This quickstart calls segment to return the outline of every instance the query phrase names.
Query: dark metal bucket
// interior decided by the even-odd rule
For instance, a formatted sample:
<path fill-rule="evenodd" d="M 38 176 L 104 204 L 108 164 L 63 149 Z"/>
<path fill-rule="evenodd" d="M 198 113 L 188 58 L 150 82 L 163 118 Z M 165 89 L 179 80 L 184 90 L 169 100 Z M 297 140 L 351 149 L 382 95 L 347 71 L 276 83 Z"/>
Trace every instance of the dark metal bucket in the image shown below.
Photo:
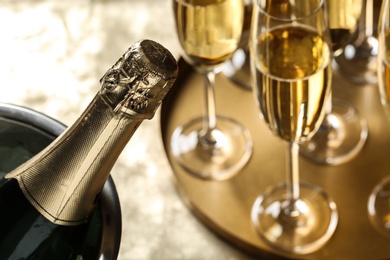
<path fill-rule="evenodd" d="M 0 177 L 30 158 L 44 148 L 66 129 L 66 126 L 58 121 L 43 114 L 27 108 L 9 104 L 0 103 Z M 121 219 L 121 210 L 118 195 L 113 180 L 110 175 L 103 189 L 100 203 L 101 215 L 101 225 L 96 225 L 102 227 L 102 235 L 101 244 L 96 245 L 96 250 L 99 251 L 99 259 L 106 260 L 117 259 L 120 245 L 122 224 Z M 13 154 L 10 150 L 18 152 Z"/>

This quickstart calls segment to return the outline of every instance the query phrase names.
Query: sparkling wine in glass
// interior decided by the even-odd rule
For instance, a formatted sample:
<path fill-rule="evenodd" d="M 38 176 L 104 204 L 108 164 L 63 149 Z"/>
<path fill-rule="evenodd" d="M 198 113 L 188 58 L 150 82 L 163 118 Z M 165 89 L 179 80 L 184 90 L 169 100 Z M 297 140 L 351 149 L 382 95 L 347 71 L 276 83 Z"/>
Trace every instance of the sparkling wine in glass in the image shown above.
<path fill-rule="evenodd" d="M 359 19 L 361 16 L 362 10 L 363 0 L 326 0 L 329 23 L 329 29 L 332 41 L 332 49 L 334 57 L 338 56 L 342 53 L 344 49 L 353 39 L 356 32 L 358 28 Z"/>
<path fill-rule="evenodd" d="M 368 129 L 366 120 L 362 118 L 356 108 L 347 102 L 336 98 L 332 98 L 327 105 L 327 110 L 326 115 L 318 131 L 311 140 L 301 145 L 300 153 L 306 158 L 317 163 L 324 164 L 337 165 L 348 161 L 360 152 L 366 142 L 368 135 Z M 351 40 L 357 28 L 359 18 L 362 8 L 362 0 L 326 0 L 330 34 L 332 42 L 332 49 L 334 56 L 340 55 L 345 47 Z"/>
<path fill-rule="evenodd" d="M 287 170 L 286 183 L 272 186 L 256 199 L 252 209 L 251 216 L 252 222 L 259 235 L 267 244 L 275 249 L 296 254 L 307 254 L 320 248 L 329 240 L 336 228 L 338 220 L 338 215 L 335 203 L 322 188 L 299 181 L 299 144 L 309 139 L 318 129 L 325 115 L 325 107 L 331 95 L 331 65 L 332 55 L 324 3 L 322 0 L 291 0 L 266 1 L 256 0 L 254 6 L 250 44 L 252 74 L 255 97 L 263 119 L 273 133 L 286 143 L 287 149 Z"/>
<path fill-rule="evenodd" d="M 381 100 L 386 113 L 390 120 L 390 4 L 389 0 L 383 0 L 378 25 L 378 42 L 379 46 L 378 59 L 378 82 Z M 371 220 L 375 227 L 376 227 L 384 234 L 390 237 L 390 175 L 379 182 L 374 189 L 371 194 L 368 201 L 368 212 Z"/>
<path fill-rule="evenodd" d="M 237 121 L 227 116 L 216 115 L 214 82 L 216 73 L 220 72 L 224 62 L 231 58 L 238 46 L 242 32 L 244 16 L 244 0 L 172 0 L 175 21 L 178 38 L 182 49 L 183 58 L 199 72 L 204 78 L 205 94 L 204 115 L 195 118 L 177 127 L 172 136 L 170 145 L 173 156 L 182 167 L 195 176 L 205 179 L 220 180 L 228 178 L 237 173 L 248 161 L 251 155 L 253 145 L 249 131 Z"/>

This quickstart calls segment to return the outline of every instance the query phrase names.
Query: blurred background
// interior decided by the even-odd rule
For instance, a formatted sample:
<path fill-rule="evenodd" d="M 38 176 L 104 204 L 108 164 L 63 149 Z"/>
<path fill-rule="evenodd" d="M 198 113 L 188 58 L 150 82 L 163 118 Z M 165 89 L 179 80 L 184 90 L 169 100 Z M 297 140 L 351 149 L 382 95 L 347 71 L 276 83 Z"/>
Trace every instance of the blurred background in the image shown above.
<path fill-rule="evenodd" d="M 141 39 L 150 39 L 159 42 L 171 51 L 175 57 L 179 58 L 179 49 L 173 25 L 170 0 L 132 0 L 102 1 L 73 0 L 69 1 L 51 0 L 42 1 L 24 0 L 17 1 L 7 0 L 0 0 L 0 62 L 1 84 L 0 101 L 30 108 L 43 113 L 58 120 L 67 125 L 72 124 L 92 99 L 99 88 L 99 80 L 103 75 L 133 43 Z M 112 175 L 118 191 L 122 208 L 122 240 L 119 259 L 245 259 L 246 256 L 221 240 L 196 219 L 186 207 L 177 192 L 172 181 L 172 172 L 164 153 L 160 132 L 159 111 L 152 120 L 144 122 L 126 147 L 112 171 Z"/>

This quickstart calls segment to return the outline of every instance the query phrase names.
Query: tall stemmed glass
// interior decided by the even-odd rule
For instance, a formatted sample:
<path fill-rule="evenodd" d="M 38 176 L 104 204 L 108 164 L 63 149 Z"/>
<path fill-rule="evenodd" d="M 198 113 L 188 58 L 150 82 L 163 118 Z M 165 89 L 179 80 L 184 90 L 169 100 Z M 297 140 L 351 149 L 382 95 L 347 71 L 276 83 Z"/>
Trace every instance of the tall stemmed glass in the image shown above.
<path fill-rule="evenodd" d="M 360 84 L 365 84 L 369 83 L 372 84 L 377 83 L 377 65 L 378 43 L 376 30 L 376 22 L 375 7 L 374 0 L 364 0 L 362 12 L 359 21 L 357 36 L 343 48 L 343 52 L 334 59 L 333 67 L 336 72 L 353 82 Z"/>
<path fill-rule="evenodd" d="M 316 186 L 299 181 L 299 143 L 308 139 L 317 131 L 325 114 L 325 106 L 331 95 L 331 50 L 325 8 L 323 0 L 294 0 L 264 1 L 256 0 L 254 6 L 250 44 L 252 76 L 254 93 L 263 118 L 266 123 L 273 133 L 287 144 L 287 183 L 272 187 L 257 198 L 252 208 L 251 219 L 260 237 L 272 247 L 292 253 L 305 254 L 317 250 L 327 242 L 334 232 L 338 221 L 338 215 L 335 203 L 331 199 L 324 190 Z"/>
<path fill-rule="evenodd" d="M 383 0 L 378 25 L 378 42 L 379 46 L 378 57 L 378 82 L 380 93 L 381 101 L 386 112 L 390 120 L 390 0 Z M 388 236 L 390 236 L 390 175 L 382 180 L 374 189 L 371 194 L 368 201 L 368 211 L 370 218 L 375 226 L 379 228 L 382 232 Z"/>
<path fill-rule="evenodd" d="M 249 38 L 250 28 L 252 13 L 252 0 L 244 0 L 244 23 L 240 42 L 238 48 L 233 55 L 231 59 L 226 62 L 223 67 L 222 73 L 238 86 L 243 88 L 247 90 L 251 90 L 250 71 L 250 65 L 249 58 L 250 60 L 249 49 Z"/>
<path fill-rule="evenodd" d="M 180 165 L 191 173 L 200 178 L 220 180 L 228 178 L 237 173 L 248 161 L 252 152 L 252 141 L 248 130 L 238 122 L 229 117 L 216 115 L 214 86 L 215 74 L 221 70 L 221 65 L 231 57 L 238 46 L 243 26 L 244 6 L 243 0 L 172 0 L 178 38 L 182 48 L 184 59 L 203 75 L 205 83 L 205 114 L 178 127 L 174 132 L 171 139 L 171 152 Z"/>
<path fill-rule="evenodd" d="M 368 135 L 368 129 L 366 120 L 362 118 L 356 108 L 347 102 L 336 98 L 332 98 L 328 105 L 325 118 L 320 128 L 310 141 L 301 145 L 300 153 L 305 157 L 317 163 L 324 164 L 337 165 L 348 161 L 360 152 L 366 142 Z M 362 8 L 363 0 L 326 0 L 328 13 L 329 27 L 332 43 L 332 50 L 335 57 L 339 55 L 351 39 L 355 33 Z"/>

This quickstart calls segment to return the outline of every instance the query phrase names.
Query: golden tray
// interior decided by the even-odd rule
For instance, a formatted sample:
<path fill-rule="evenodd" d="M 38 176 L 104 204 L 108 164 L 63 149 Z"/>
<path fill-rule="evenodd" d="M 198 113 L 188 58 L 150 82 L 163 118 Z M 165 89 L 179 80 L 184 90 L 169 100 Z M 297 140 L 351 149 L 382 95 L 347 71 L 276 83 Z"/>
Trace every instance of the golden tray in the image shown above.
<path fill-rule="evenodd" d="M 161 111 L 161 131 L 164 147 L 169 161 L 174 173 L 174 179 L 184 200 L 196 216 L 215 233 L 241 250 L 257 258 L 268 259 L 294 258 L 323 259 L 390 259 L 390 240 L 372 226 L 367 211 L 367 204 L 369 196 L 374 187 L 384 177 L 390 173 L 390 123 L 385 114 L 380 103 L 377 85 L 354 85 L 335 74 L 333 78 L 333 95 L 352 104 L 367 121 L 369 130 L 368 140 L 359 154 L 346 163 L 336 166 L 329 166 L 316 164 L 302 157 L 300 159 L 300 172 L 301 180 L 321 186 L 335 200 L 339 213 L 339 222 L 335 233 L 328 243 L 316 252 L 306 255 L 291 255 L 274 250 L 262 242 L 251 225 L 250 216 L 251 207 L 257 196 L 269 187 L 285 180 L 285 145 L 272 134 L 260 117 L 251 91 L 238 87 L 221 74 L 216 77 L 217 114 L 227 115 L 242 123 L 251 133 L 254 144 L 253 154 L 248 164 L 233 178 L 223 181 L 208 181 L 199 179 L 189 174 L 175 162 L 169 149 L 170 138 L 175 128 L 193 118 L 202 114 L 203 100 L 203 79 L 180 58 L 179 64 L 180 72 L 177 81 L 163 103 Z"/>

